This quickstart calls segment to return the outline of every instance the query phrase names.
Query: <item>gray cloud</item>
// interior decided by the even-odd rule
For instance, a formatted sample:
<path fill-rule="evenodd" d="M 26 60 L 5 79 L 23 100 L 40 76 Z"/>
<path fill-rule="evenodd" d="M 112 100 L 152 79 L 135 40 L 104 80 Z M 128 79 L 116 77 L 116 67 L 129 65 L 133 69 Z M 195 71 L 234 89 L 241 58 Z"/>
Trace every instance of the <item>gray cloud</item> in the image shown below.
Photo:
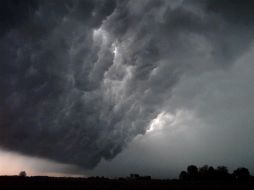
<path fill-rule="evenodd" d="M 207 10 L 215 13 L 218 14 L 223 17 L 227 20 L 233 23 L 235 23 L 239 25 L 249 27 L 253 27 L 253 15 L 252 11 L 254 7 L 254 5 L 253 1 L 249 0 L 245 0 L 244 2 L 239 0 L 227 0 L 217 1 L 210 0 L 207 4 Z"/>
<path fill-rule="evenodd" d="M 46 1 L 39 2 L 36 6 L 29 3 L 18 5 L 13 2 L 4 14 L 0 40 L 0 54 L 1 58 L 0 71 L 0 142 L 1 147 L 30 155 L 34 155 L 51 159 L 61 162 L 75 164 L 85 168 L 92 168 L 103 159 L 113 159 L 136 135 L 145 133 L 150 122 L 160 113 L 164 111 L 173 111 L 168 109 L 168 103 L 171 99 L 173 90 L 185 76 L 199 76 L 203 74 L 228 69 L 238 57 L 251 47 L 253 29 L 252 23 L 248 22 L 248 33 L 241 22 L 231 22 L 240 18 L 230 16 L 235 9 L 228 1 L 223 1 L 222 5 L 207 1 L 101 1 L 97 1 L 65 1 L 60 4 L 56 2 Z M 12 12 L 17 9 L 21 10 L 15 18 Z M 239 12 L 243 11 L 247 5 L 243 5 L 239 7 Z M 250 13 L 246 13 L 241 20 L 248 19 Z M 5 24 L 10 16 L 12 21 Z M 28 8 L 30 13 L 24 13 Z M 229 9 L 225 9 L 229 3 Z"/>
<path fill-rule="evenodd" d="M 122 153 L 115 157 L 112 161 L 108 162 L 103 161 L 89 174 L 93 175 L 126 176 L 130 173 L 136 172 L 145 175 L 151 175 L 156 178 L 161 178 L 178 177 L 178 174 L 190 164 L 195 164 L 199 166 L 207 164 L 215 166 L 226 165 L 231 171 L 238 167 L 245 167 L 249 168 L 250 172 L 254 172 L 253 162 L 254 154 L 251 150 L 254 140 L 252 137 L 253 131 L 253 115 L 254 107 L 252 103 L 254 92 L 252 83 L 254 67 L 252 62 L 254 49 L 252 48 L 238 59 L 233 67 L 227 70 L 220 70 L 204 73 L 198 76 L 188 76 L 182 77 L 173 91 L 171 98 L 166 106 L 168 109 L 154 121 L 153 130 L 144 135 L 137 136 Z"/>

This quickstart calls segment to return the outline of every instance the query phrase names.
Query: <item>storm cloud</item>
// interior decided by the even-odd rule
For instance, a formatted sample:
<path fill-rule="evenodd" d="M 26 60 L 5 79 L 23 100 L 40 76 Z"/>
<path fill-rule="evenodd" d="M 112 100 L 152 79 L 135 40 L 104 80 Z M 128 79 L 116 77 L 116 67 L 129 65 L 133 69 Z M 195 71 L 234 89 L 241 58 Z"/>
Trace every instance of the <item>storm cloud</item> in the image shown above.
<path fill-rule="evenodd" d="M 120 1 L 97 0 L 91 1 L 36 1 L 13 1 L 1 2 L 0 61 L 0 144 L 2 148 L 33 156 L 51 159 L 55 161 L 77 165 L 83 168 L 93 168 L 103 159 L 110 160 L 123 150 L 137 135 L 146 133 L 153 120 L 162 113 L 169 112 L 175 113 L 181 107 L 188 107 L 188 103 L 171 104 L 173 92 L 184 79 L 194 76 L 196 77 L 215 72 L 229 70 L 240 56 L 250 49 L 253 39 L 254 27 L 252 10 L 254 6 L 252 1 L 228 0 L 217 1 L 177 0 L 168 1 L 164 0 Z M 193 91 L 186 91 L 186 96 Z"/>

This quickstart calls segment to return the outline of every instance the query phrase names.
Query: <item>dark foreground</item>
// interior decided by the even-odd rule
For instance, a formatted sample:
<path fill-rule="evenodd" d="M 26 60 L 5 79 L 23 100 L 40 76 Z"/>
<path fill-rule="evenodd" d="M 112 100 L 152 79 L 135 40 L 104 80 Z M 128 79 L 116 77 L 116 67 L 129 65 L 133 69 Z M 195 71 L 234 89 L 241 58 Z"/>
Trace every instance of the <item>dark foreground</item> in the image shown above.
<path fill-rule="evenodd" d="M 93 190 L 95 189 L 102 190 L 112 189 L 123 190 L 127 189 L 142 190 L 150 189 L 157 190 L 161 190 L 165 189 L 169 190 L 180 189 L 200 189 L 204 190 L 223 189 L 237 189 L 241 190 L 248 189 L 254 189 L 254 180 L 252 179 L 243 181 L 237 180 L 228 180 L 222 181 L 218 180 L 196 181 L 167 180 L 144 180 L 122 179 L 105 179 L 101 178 L 97 179 L 75 178 L 64 178 L 42 177 L 28 177 L 6 176 L 0 176 L 0 189 L 3 190 L 12 189 L 23 190 L 31 190 L 29 189 L 38 190 L 42 189 L 45 190 L 52 189 L 67 190 L 84 189 L 89 189 Z"/>

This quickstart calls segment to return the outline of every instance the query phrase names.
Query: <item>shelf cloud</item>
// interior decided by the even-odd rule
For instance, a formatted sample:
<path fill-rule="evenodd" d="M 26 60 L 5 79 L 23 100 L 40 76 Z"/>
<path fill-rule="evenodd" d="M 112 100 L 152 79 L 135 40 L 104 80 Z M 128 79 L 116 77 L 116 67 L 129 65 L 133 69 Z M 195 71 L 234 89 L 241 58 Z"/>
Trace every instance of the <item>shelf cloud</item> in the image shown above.
<path fill-rule="evenodd" d="M 183 80 L 189 77 L 197 77 L 231 69 L 239 58 L 250 50 L 253 41 L 254 21 L 252 12 L 254 5 L 253 1 L 227 0 L 214 1 L 210 0 L 174 0 L 170 1 L 162 0 L 121 1 L 107 0 L 91 0 L 55 1 L 19 1 L 11 0 L 0 2 L 0 111 L 0 146 L 4 149 L 18 152 L 31 156 L 36 156 L 74 165 L 87 169 L 93 168 L 103 159 L 110 160 L 120 153 L 138 134 L 145 134 L 153 120 L 163 113 L 170 112 L 174 113 L 182 107 L 195 108 L 187 98 L 179 103 L 173 94 L 174 90 L 184 86 L 187 90 L 189 85 L 180 86 Z M 185 97 L 190 97 L 196 92 L 190 89 L 185 91 Z M 204 80 L 208 85 L 210 80 Z M 201 91 L 197 88 L 197 93 Z"/>

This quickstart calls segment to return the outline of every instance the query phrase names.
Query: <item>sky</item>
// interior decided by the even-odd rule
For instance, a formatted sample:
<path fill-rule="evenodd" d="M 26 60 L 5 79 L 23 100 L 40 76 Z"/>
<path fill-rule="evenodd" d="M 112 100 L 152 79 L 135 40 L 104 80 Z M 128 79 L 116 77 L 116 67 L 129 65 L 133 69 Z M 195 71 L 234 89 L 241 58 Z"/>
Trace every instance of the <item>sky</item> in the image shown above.
<path fill-rule="evenodd" d="M 231 170 L 240 167 L 246 167 L 254 174 L 253 134 L 254 130 L 254 99 L 254 43 L 254 2 L 250 0 L 128 0 L 64 0 L 60 1 L 40 0 L 7 0 L 0 3 L 0 175 L 13 175 L 24 169 L 30 175 L 75 176 L 88 176 L 95 175 L 112 177 L 128 175 L 134 173 L 160 178 L 175 177 L 190 164 L 201 166 L 205 164 L 216 166 L 225 165 Z"/>

